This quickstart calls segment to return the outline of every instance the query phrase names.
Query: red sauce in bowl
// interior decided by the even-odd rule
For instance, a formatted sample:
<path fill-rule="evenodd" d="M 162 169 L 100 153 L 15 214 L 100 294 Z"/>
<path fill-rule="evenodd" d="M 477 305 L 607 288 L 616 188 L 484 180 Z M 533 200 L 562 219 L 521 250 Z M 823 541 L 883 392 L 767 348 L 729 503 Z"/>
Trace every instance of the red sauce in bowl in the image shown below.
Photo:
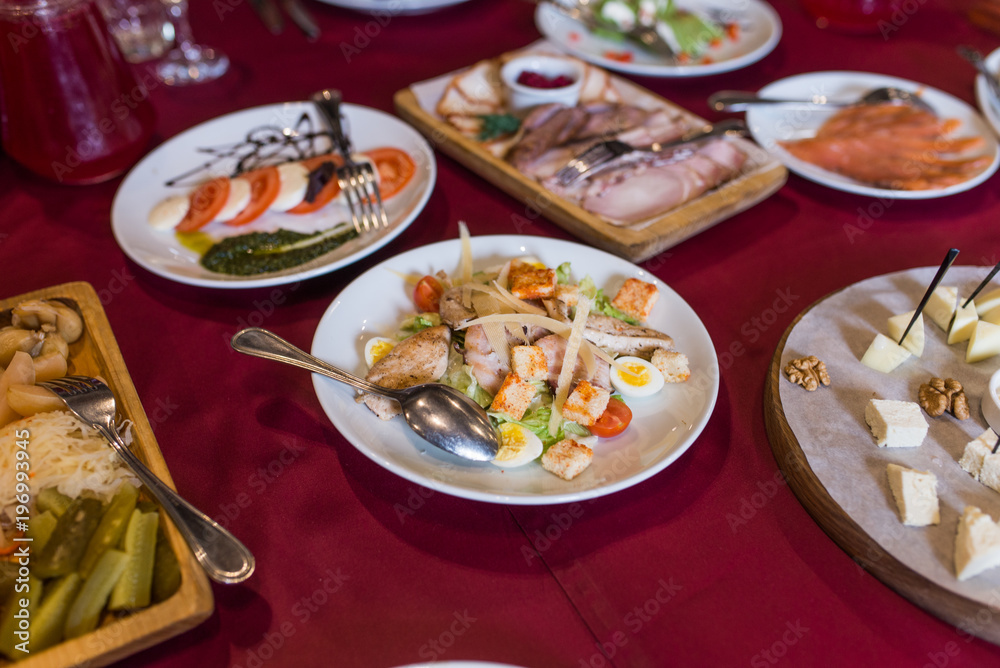
<path fill-rule="evenodd" d="M 520 73 L 517 79 L 517 83 L 528 87 L 542 89 L 552 89 L 565 87 L 574 83 L 575 80 L 565 75 L 559 75 L 552 78 L 538 72 L 527 70 Z"/>

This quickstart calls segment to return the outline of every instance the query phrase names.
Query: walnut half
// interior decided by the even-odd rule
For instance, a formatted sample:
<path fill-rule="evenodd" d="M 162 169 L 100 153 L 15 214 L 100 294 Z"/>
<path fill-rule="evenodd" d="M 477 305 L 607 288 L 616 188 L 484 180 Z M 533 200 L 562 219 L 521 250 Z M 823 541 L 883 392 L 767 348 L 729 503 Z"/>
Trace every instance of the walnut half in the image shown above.
<path fill-rule="evenodd" d="M 927 383 L 922 384 L 918 391 L 918 401 L 921 407 L 932 417 L 938 417 L 949 411 L 958 419 L 963 420 L 971 417 L 968 402 L 961 383 L 951 378 L 945 379 L 934 377 Z"/>
<path fill-rule="evenodd" d="M 784 371 L 789 380 L 800 385 L 808 391 L 817 390 L 820 384 L 829 386 L 831 381 L 824 363 L 815 356 L 811 355 L 806 357 L 791 360 L 785 367 Z"/>

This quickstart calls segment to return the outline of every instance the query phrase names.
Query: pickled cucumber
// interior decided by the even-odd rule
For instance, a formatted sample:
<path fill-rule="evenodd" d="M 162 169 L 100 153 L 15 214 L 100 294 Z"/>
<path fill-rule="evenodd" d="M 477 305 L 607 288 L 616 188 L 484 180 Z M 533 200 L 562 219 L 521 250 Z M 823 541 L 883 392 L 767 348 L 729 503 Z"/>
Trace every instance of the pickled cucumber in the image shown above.
<path fill-rule="evenodd" d="M 31 550 L 36 553 L 40 553 L 48 542 L 57 523 L 57 517 L 49 510 L 48 510 L 30 519 L 29 527 L 25 534 L 26 537 L 32 539 L 31 546 Z"/>
<path fill-rule="evenodd" d="M 14 591 L 8 598 L 4 607 L 3 614 L 0 618 L 0 653 L 14 660 L 25 658 L 30 654 L 18 649 L 18 645 L 26 649 L 31 649 L 30 645 L 22 645 L 26 641 L 30 641 L 31 626 L 43 592 L 43 582 L 37 578 L 29 575 L 26 583 L 18 584 L 22 591 Z"/>
<path fill-rule="evenodd" d="M 128 563 L 111 594 L 108 604 L 109 610 L 125 610 L 145 607 L 150 604 L 152 579 L 153 575 L 157 532 L 159 517 L 157 513 L 144 513 L 137 508 L 133 513 L 124 537 L 123 547 L 129 559 Z"/>
<path fill-rule="evenodd" d="M 64 637 L 70 639 L 78 637 L 95 629 L 98 623 L 100 614 L 105 605 L 112 590 L 128 564 L 128 555 L 118 550 L 112 549 L 106 551 L 99 559 L 91 575 L 80 589 L 71 606 L 65 622 Z"/>
<path fill-rule="evenodd" d="M 59 519 L 47 544 L 38 557 L 32 564 L 33 573 L 42 579 L 66 575 L 76 570 L 83 556 L 87 546 L 100 521 L 103 507 L 100 501 L 91 498 L 75 499 L 66 511 Z"/>
<path fill-rule="evenodd" d="M 94 569 L 100 556 L 107 550 L 119 546 L 121 539 L 124 534 L 136 505 L 138 497 L 138 489 L 127 483 L 123 483 L 110 502 L 87 546 L 84 555 L 79 563 L 78 570 L 82 577 L 86 579 Z"/>
<path fill-rule="evenodd" d="M 179 589 L 181 582 L 181 575 L 179 563 L 167 537 L 161 526 L 157 536 L 156 551 L 154 566 L 152 589 L 152 602 L 160 602 L 166 600 Z"/>
<path fill-rule="evenodd" d="M 36 496 L 35 501 L 36 509 L 40 512 L 49 511 L 58 518 L 63 515 L 73 502 L 71 498 L 61 493 L 54 487 L 42 489 Z"/>
<path fill-rule="evenodd" d="M 45 595 L 31 623 L 31 650 L 37 652 L 57 644 L 62 640 L 66 619 L 69 613 L 70 606 L 81 588 L 83 581 L 80 575 L 75 572 L 45 585 Z"/>

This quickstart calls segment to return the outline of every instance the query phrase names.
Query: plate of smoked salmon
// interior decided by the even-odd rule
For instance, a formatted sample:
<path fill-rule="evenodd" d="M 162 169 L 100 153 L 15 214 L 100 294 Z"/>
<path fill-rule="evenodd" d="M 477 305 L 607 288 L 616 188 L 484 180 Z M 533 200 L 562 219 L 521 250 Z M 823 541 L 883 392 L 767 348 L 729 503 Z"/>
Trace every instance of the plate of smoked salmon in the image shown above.
<path fill-rule="evenodd" d="M 422 379 L 422 360 L 434 349 L 429 345 L 402 353 L 407 341 L 445 329 L 447 368 L 430 376 L 474 396 L 475 383 L 458 381 L 468 369 L 482 388 L 488 387 L 493 354 L 471 355 L 484 352 L 474 322 L 455 323 L 447 308 L 456 304 L 449 294 L 516 260 L 556 270 L 562 275 L 559 286 L 578 285 L 584 295 L 588 285 L 602 289 L 609 299 L 631 280 L 657 295 L 640 327 L 616 327 L 614 337 L 593 337 L 590 324 L 607 321 L 593 306 L 588 313 L 582 337 L 611 353 L 630 343 L 630 355 L 651 357 L 642 347 L 654 344 L 647 339 L 666 337 L 669 349 L 686 356 L 686 371 L 666 378 L 656 390 L 615 389 L 631 413 L 622 430 L 607 434 L 594 424 L 589 435 L 563 424 L 566 436 L 592 449 L 591 459 L 567 479 L 547 465 L 541 448 L 521 464 L 467 461 L 437 448 L 413 434 L 400 415 L 382 415 L 378 407 L 357 401 L 353 388 L 317 374 L 312 378 L 318 399 L 334 426 L 355 448 L 388 471 L 427 488 L 463 498 L 496 503 L 535 505 L 567 503 L 608 495 L 644 481 L 674 463 L 695 441 L 713 413 L 719 386 L 719 365 L 712 341 L 698 315 L 676 292 L 645 270 L 611 254 L 577 243 L 523 235 L 473 237 L 449 240 L 410 250 L 371 268 L 346 287 L 330 305 L 317 326 L 311 351 L 315 356 L 358 375 L 374 374 L 383 362 L 412 364 L 399 373 Z M 562 328 L 543 315 L 517 312 L 513 316 L 532 326 L 522 331 L 532 345 L 544 349 L 549 375 L 536 383 L 552 383 L 554 354 L 561 364 L 569 348 L 548 345 Z M 532 431 L 524 440 L 544 439 L 552 424 L 544 403 L 529 405 L 516 423 Z M 446 287 L 437 300 L 437 312 L 423 305 L 422 287 L 430 276 L 439 278 Z M 412 327 L 418 310 L 429 326 L 403 340 L 399 330 Z M 470 294 L 471 304 L 481 314 L 477 295 L 483 295 L 481 286 Z M 505 444 L 512 421 L 497 424 Z M 396 347 L 375 360 L 382 341 Z M 484 402 L 494 410 L 500 392 Z M 469 283 L 454 282 L 467 271 Z M 512 355 L 509 370 L 517 369 L 518 360 Z M 559 444 L 546 443 L 546 456 Z M 575 364 L 574 378 L 587 364 Z M 523 328 L 506 324 L 507 333 Z M 596 388 L 603 384 L 595 375 L 591 377 Z M 383 376 L 377 383 L 394 385 Z M 592 368 L 600 369 L 600 358 Z"/>
<path fill-rule="evenodd" d="M 760 106 L 747 112 L 747 124 L 756 141 L 798 175 L 834 189 L 869 196 L 894 199 L 930 199 L 964 192 L 987 180 L 997 169 L 1000 159 L 996 137 L 984 118 L 970 105 L 940 90 L 908 80 L 876 74 L 856 72 L 816 72 L 784 78 L 760 90 L 760 96 L 789 99 L 807 99 L 820 94 L 832 100 L 857 100 L 870 91 L 884 87 L 897 87 L 917 94 L 934 112 L 903 104 L 856 105 L 831 110 Z"/>

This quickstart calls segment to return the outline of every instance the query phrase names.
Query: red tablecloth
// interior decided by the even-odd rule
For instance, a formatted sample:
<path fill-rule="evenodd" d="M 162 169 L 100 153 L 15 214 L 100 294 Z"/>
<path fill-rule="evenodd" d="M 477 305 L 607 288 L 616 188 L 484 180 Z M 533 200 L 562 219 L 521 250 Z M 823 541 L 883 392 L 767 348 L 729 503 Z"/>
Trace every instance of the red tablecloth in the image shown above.
<path fill-rule="evenodd" d="M 963 249 L 958 263 L 992 265 L 997 261 L 1000 175 L 966 194 L 923 202 L 883 201 L 839 193 L 793 176 L 775 196 L 643 264 L 685 298 L 703 319 L 722 358 L 721 388 L 714 415 L 697 443 L 673 465 L 644 483 L 613 495 L 573 506 L 509 507 L 451 498 L 397 478 L 360 454 L 330 425 L 303 372 L 230 353 L 225 340 L 251 318 L 307 347 L 320 317 L 336 294 L 365 269 L 401 251 L 457 235 L 457 221 L 466 220 L 473 234 L 514 233 L 571 238 L 545 219 L 516 228 L 525 207 L 440 154 L 438 184 L 425 210 L 401 237 L 356 265 L 293 286 L 247 291 L 200 289 L 157 278 L 125 258 L 109 231 L 109 209 L 118 181 L 90 187 L 63 187 L 41 182 L 0 156 L 0 293 L 7 296 L 67 281 L 88 280 L 98 290 L 177 486 L 185 496 L 229 527 L 258 557 L 257 573 L 242 586 L 214 586 L 217 610 L 204 625 L 127 660 L 130 665 L 337 666 L 384 667 L 430 660 L 479 659 L 527 666 L 846 665 L 980 666 L 1000 662 L 1000 648 L 965 635 L 906 601 L 863 570 L 825 535 L 782 482 L 764 433 L 762 397 L 764 378 L 778 339 L 798 311 L 831 291 L 875 274 L 938 263 L 949 246 Z M 272 38 L 245 1 L 196 3 L 193 20 L 197 37 L 228 52 L 234 65 L 224 80 L 188 89 L 155 88 L 158 142 L 219 114 L 261 104 L 302 98 L 321 87 L 338 86 L 351 102 L 391 111 L 393 93 L 409 84 L 537 40 L 530 2 L 476 0 L 425 16 L 394 16 L 382 26 L 369 16 L 310 2 L 324 34 L 312 44 L 292 27 Z M 918 80 L 973 102 L 973 72 L 953 51 L 962 42 L 989 52 L 998 39 L 968 24 L 958 6 L 919 1 L 888 36 L 853 36 L 818 30 L 794 0 L 776 0 L 785 33 L 773 54 L 742 71 L 694 80 L 638 80 L 654 91 L 712 119 L 704 100 L 717 89 L 755 89 L 791 73 L 836 69 L 874 71 Z M 793 304 L 776 318 L 763 317 L 779 293 Z"/>

